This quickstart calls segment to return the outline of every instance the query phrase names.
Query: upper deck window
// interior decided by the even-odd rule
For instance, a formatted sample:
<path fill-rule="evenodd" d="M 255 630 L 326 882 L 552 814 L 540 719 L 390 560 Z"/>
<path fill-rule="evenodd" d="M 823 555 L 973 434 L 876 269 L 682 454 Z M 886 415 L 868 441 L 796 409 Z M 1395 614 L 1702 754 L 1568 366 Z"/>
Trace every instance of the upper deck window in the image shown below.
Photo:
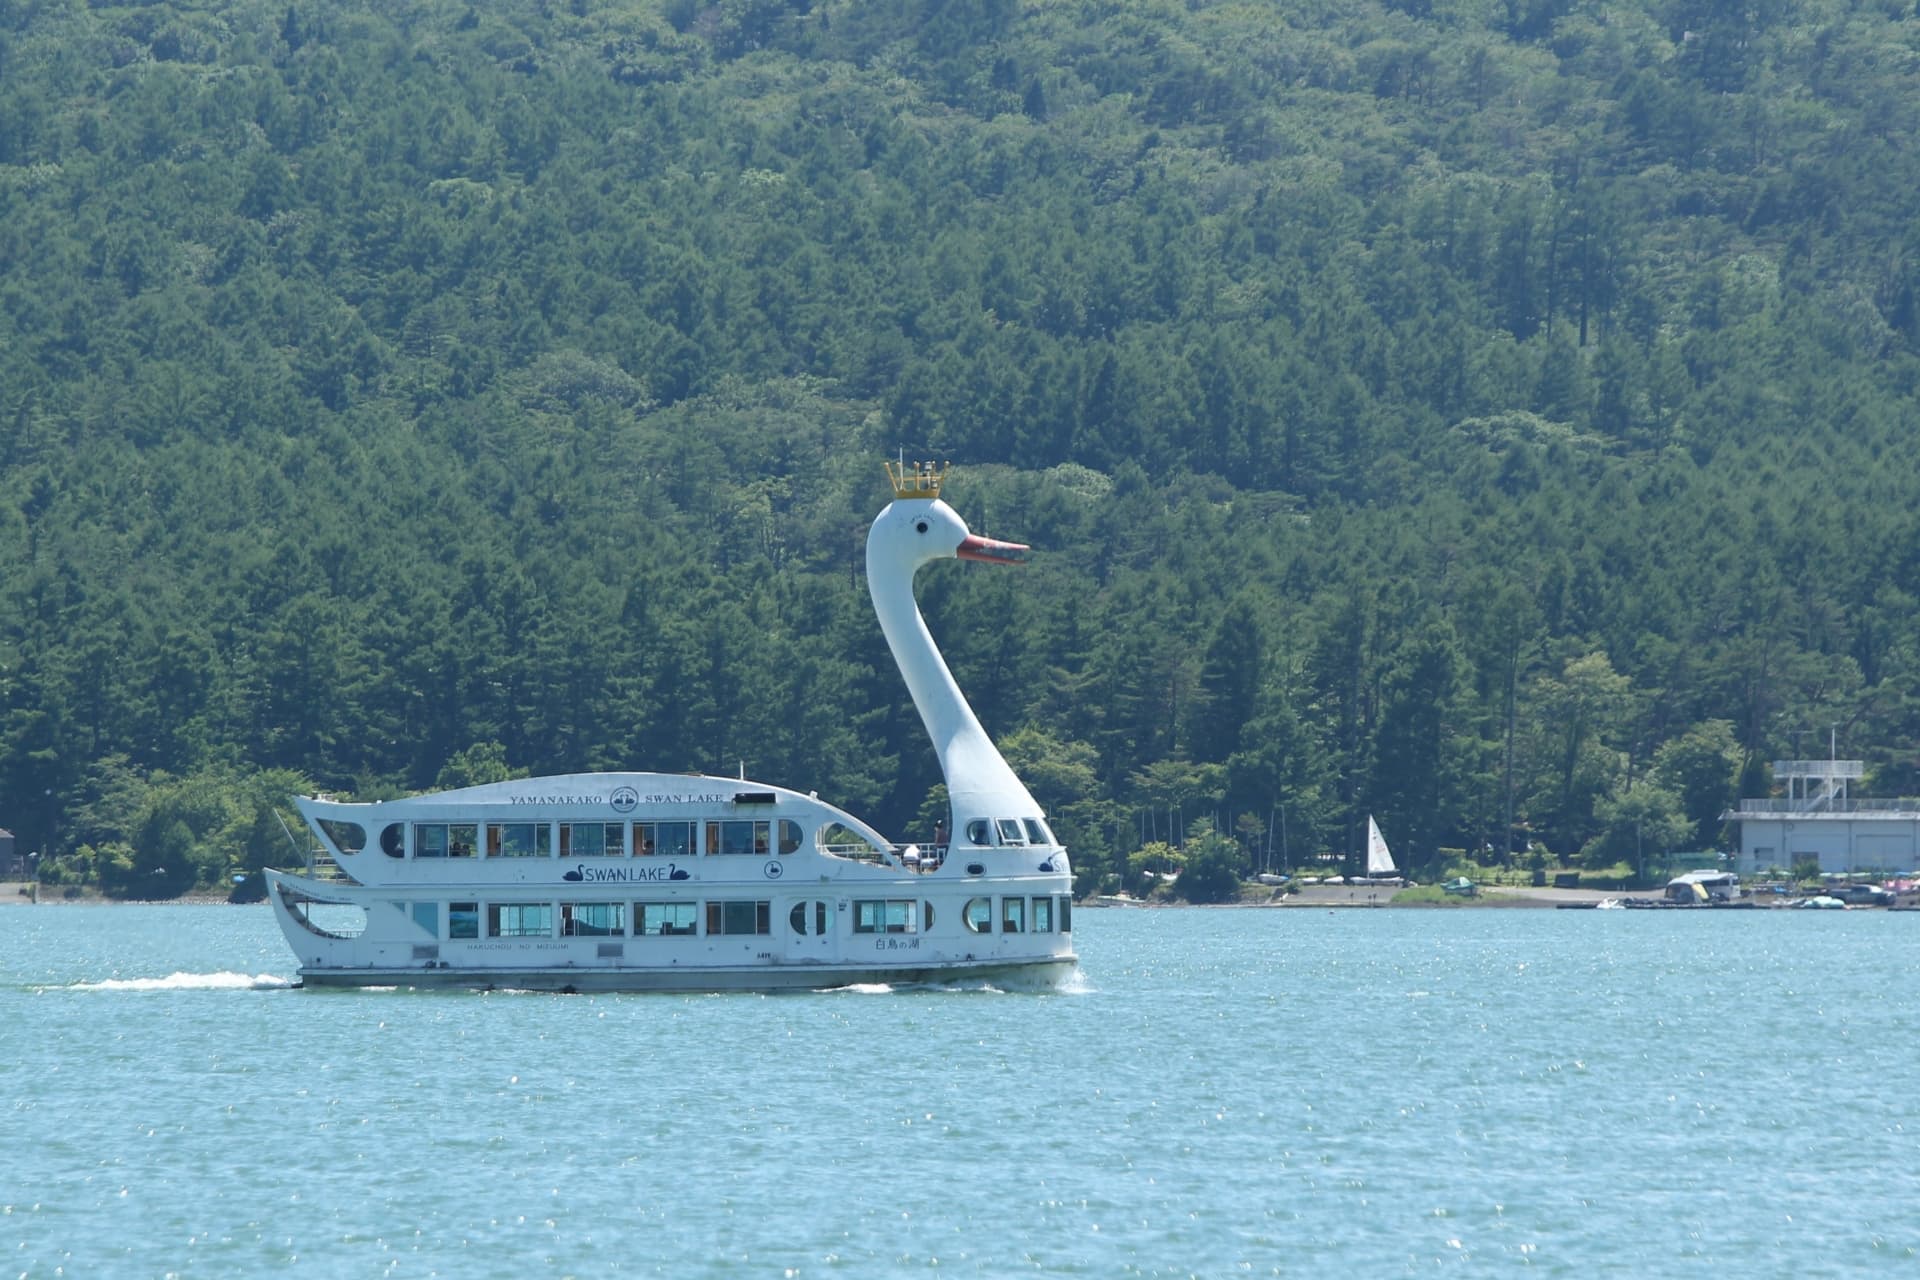
<path fill-rule="evenodd" d="M 481 828 L 467 821 L 418 821 L 413 826 L 413 857 L 418 858 L 472 858 Z"/>
<path fill-rule="evenodd" d="M 559 850 L 561 858 L 576 857 L 624 857 L 626 852 L 625 827 L 623 823 L 596 823 L 561 823 L 559 829 Z"/>
<path fill-rule="evenodd" d="M 545 857 L 551 855 L 551 829 L 546 823 L 487 823 L 487 857 Z"/>
<path fill-rule="evenodd" d="M 1050 831 L 1041 820 L 1033 818 L 1023 819 L 1029 843 L 1035 845 L 1049 846 L 1056 843 Z"/>
<path fill-rule="evenodd" d="M 990 846 L 994 843 L 991 825 L 986 819 L 974 819 L 967 824 L 966 831 L 967 839 L 970 844 L 977 846 Z"/>
<path fill-rule="evenodd" d="M 439 857 L 473 857 L 477 846 L 477 824 L 417 823 L 413 826 L 414 858 Z"/>
<path fill-rule="evenodd" d="M 1027 842 L 1020 820 L 1014 819 L 998 819 L 997 825 L 1000 844 L 1012 846 L 1024 846 Z"/>
<path fill-rule="evenodd" d="M 634 824 L 634 851 L 636 856 L 689 857 L 693 854 L 694 824 L 690 822 L 647 822 Z"/>
<path fill-rule="evenodd" d="M 707 822 L 707 853 L 711 855 L 764 855 L 769 853 L 770 822 L 764 820 L 731 820 Z"/>
<path fill-rule="evenodd" d="M 781 819 L 779 823 L 779 853 L 783 855 L 794 853 L 800 846 L 802 837 L 801 827 L 791 819 Z"/>

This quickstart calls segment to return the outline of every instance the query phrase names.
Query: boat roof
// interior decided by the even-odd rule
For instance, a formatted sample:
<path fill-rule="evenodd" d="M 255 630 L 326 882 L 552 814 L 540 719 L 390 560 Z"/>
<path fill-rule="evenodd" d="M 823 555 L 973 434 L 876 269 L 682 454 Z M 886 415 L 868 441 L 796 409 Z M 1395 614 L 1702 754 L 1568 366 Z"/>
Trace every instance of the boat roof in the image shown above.
<path fill-rule="evenodd" d="M 1690 884 L 1714 884 L 1738 881 L 1737 873 L 1723 870 L 1695 870 L 1675 877 L 1669 881 L 1669 885 Z"/>
<path fill-rule="evenodd" d="M 817 796 L 751 780 L 698 774 L 635 772 L 594 772 L 512 779 L 382 801 L 354 802 L 337 800 L 325 795 L 296 798 L 297 807 L 309 818 L 336 818 L 362 822 L 499 818 L 502 814 L 476 811 L 524 811 L 527 820 L 560 816 L 581 820 L 677 820 L 714 816 L 716 810 L 729 807 L 748 817 L 757 812 L 806 813 L 841 825 L 884 847 L 888 840 L 861 820 Z"/>

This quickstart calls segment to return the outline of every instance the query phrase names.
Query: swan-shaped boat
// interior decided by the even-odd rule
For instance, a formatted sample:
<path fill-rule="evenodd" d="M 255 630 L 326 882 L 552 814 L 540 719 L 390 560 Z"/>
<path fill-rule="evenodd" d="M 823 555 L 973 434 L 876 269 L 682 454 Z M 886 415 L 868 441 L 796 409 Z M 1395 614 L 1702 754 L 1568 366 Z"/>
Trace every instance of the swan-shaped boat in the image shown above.
<path fill-rule="evenodd" d="M 273 910 L 310 986 L 453 986 L 575 991 L 779 989 L 966 981 L 1043 988 L 1059 985 L 1077 967 L 1071 941 L 1072 880 L 1068 859 L 1041 810 L 987 735 L 952 677 L 915 603 L 911 584 L 920 565 L 945 557 L 1010 564 L 1027 548 L 976 536 L 940 497 L 946 468 L 904 463 L 886 467 L 895 493 L 867 536 L 867 583 L 883 633 L 938 755 L 951 806 L 947 825 L 926 845 L 897 843 L 817 795 L 731 777 L 641 772 L 598 772 L 513 780 L 377 803 L 345 803 L 318 796 L 295 801 L 317 845 L 304 874 L 266 871 Z"/>

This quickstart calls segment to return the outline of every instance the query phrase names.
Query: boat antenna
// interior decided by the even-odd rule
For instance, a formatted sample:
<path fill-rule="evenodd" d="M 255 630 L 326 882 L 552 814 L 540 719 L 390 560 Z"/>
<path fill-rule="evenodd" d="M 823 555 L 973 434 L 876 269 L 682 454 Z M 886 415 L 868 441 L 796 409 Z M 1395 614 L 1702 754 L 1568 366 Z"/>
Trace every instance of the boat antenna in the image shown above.
<path fill-rule="evenodd" d="M 272 811 L 306 870 L 311 874 L 314 865 L 310 850 L 302 847 L 279 809 L 275 806 Z"/>

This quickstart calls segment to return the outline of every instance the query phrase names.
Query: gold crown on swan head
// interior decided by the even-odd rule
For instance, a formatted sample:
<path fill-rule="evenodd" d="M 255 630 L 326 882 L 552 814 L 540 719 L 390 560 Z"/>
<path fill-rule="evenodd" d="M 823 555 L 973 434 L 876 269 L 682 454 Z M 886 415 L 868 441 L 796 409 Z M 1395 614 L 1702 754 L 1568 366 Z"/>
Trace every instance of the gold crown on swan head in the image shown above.
<path fill-rule="evenodd" d="M 908 463 L 903 460 L 897 465 L 889 461 L 884 464 L 896 497 L 900 499 L 937 499 L 950 463 L 916 462 Z"/>

